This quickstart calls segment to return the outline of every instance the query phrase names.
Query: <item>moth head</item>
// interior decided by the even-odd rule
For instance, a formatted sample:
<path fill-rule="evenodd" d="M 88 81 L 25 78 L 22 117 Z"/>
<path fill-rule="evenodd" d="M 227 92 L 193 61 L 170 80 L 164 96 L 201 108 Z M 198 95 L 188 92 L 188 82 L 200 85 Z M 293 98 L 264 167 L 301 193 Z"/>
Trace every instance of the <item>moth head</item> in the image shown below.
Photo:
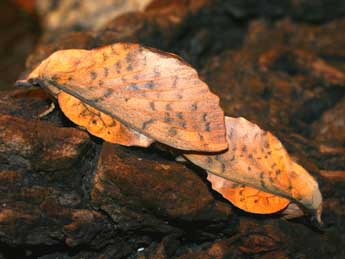
<path fill-rule="evenodd" d="M 67 75 L 68 73 L 72 73 L 76 71 L 80 68 L 80 63 L 83 63 L 84 67 L 86 63 L 83 59 L 85 52 L 85 50 L 71 49 L 69 50 L 63 50 L 57 51 L 52 54 L 44 60 L 37 66 L 24 78 L 16 82 L 16 86 L 28 86 L 41 85 L 40 82 L 44 81 L 55 80 L 53 79 L 62 75 Z"/>
<path fill-rule="evenodd" d="M 69 50 L 63 50 L 55 52 L 42 62 L 39 66 L 35 68 L 29 76 L 29 79 L 34 78 L 40 77 L 40 78 L 44 77 L 51 78 L 55 75 L 70 73 L 74 72 L 80 67 L 79 65 L 82 60 L 84 65 L 86 61 L 82 59 L 86 51 L 75 49 L 71 49 Z"/>

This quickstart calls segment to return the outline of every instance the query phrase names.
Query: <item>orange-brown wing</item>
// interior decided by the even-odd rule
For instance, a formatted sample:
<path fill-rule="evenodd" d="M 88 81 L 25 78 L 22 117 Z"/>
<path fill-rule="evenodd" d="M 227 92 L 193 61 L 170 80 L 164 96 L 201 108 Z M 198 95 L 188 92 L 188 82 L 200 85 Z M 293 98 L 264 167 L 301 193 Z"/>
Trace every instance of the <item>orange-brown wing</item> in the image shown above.
<path fill-rule="evenodd" d="M 136 146 L 147 147 L 152 144 L 153 140 L 133 130 L 129 129 L 118 121 L 117 121 L 110 116 L 106 114 L 101 112 L 94 108 L 82 102 L 78 99 L 66 93 L 61 91 L 57 96 L 59 105 L 64 114 L 72 121 L 76 124 L 83 127 L 92 134 L 105 140 L 106 141 L 127 146 Z"/>
<path fill-rule="evenodd" d="M 264 214 L 269 214 L 278 212 L 283 210 L 288 205 L 290 201 L 288 199 L 269 193 L 247 186 L 243 184 L 239 184 L 210 173 L 209 172 L 207 178 L 211 183 L 213 189 L 221 194 L 225 198 L 231 202 L 235 206 L 243 210 L 251 213 Z"/>
<path fill-rule="evenodd" d="M 322 203 L 322 198 L 317 183 L 314 179 L 305 169 L 294 162 L 291 159 L 279 140 L 270 133 L 262 130 L 256 125 L 242 118 L 236 118 L 226 117 L 227 137 L 229 148 L 225 153 L 215 155 L 195 154 L 186 154 L 185 157 L 197 165 L 219 176 L 238 183 L 287 198 L 298 202 L 304 205 L 305 207 L 314 211 L 319 215 L 321 211 Z"/>
<path fill-rule="evenodd" d="M 177 57 L 173 55 L 142 47 L 136 44 L 130 44 L 118 43 L 113 45 L 89 51 L 85 50 L 68 50 L 56 52 L 47 59 L 30 75 L 31 79 L 36 78 L 52 84 L 97 109 L 120 121 L 127 126 L 147 136 L 160 142 L 179 149 L 203 151 L 218 151 L 225 150 L 227 146 L 225 135 L 224 114 L 219 105 L 219 98 L 211 92 L 206 84 L 200 80 L 196 71 Z"/>

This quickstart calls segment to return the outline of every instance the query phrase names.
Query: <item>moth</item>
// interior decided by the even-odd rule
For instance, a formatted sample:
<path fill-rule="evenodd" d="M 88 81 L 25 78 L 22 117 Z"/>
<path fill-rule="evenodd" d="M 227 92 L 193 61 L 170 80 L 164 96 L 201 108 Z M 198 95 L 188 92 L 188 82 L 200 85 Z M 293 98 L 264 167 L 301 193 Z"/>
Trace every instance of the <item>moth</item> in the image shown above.
<path fill-rule="evenodd" d="M 255 213 L 273 213 L 284 209 L 291 200 L 314 212 L 319 222 L 321 222 L 322 198 L 317 182 L 306 170 L 291 159 L 282 145 L 271 133 L 262 130 L 256 125 L 242 118 L 225 117 L 219 103 L 219 97 L 212 93 L 205 82 L 200 79 L 195 69 L 173 54 L 129 43 L 117 43 L 107 46 L 91 50 L 74 49 L 57 51 L 39 64 L 28 76 L 25 80 L 18 81 L 17 85 L 39 85 L 51 94 L 58 102 L 61 109 L 67 117 L 77 124 L 87 129 L 90 133 L 110 142 L 129 146 L 133 145 L 145 147 L 156 141 L 178 150 L 190 161 L 198 166 L 207 170 L 214 189 L 220 192 L 235 205 L 244 210 Z"/>
<path fill-rule="evenodd" d="M 138 44 L 117 43 L 115 44 L 92 50 L 73 49 L 57 51 L 39 64 L 28 76 L 24 81 L 19 81 L 17 85 L 24 84 L 39 85 L 57 98 L 61 91 L 75 97 L 84 103 L 110 116 L 127 128 L 159 142 L 178 149 L 212 152 L 225 150 L 228 146 L 225 136 L 224 114 L 219 104 L 219 97 L 212 93 L 206 84 L 199 77 L 195 69 L 173 54 L 161 52 L 157 50 L 143 47 Z"/>
<path fill-rule="evenodd" d="M 227 133 L 227 140 L 229 144 L 229 149 L 224 152 L 216 154 L 201 154 L 195 153 L 185 154 L 184 156 L 193 163 L 205 169 L 209 174 L 209 180 L 214 184 L 213 188 L 219 191 L 234 204 L 238 207 L 249 212 L 264 214 L 276 212 L 286 208 L 289 199 L 313 212 L 318 222 L 321 223 L 322 201 L 322 196 L 316 181 L 304 168 L 292 160 L 279 140 L 269 132 L 262 130 L 256 125 L 243 118 L 237 118 L 225 117 Z M 221 182 L 221 179 L 227 179 L 225 183 Z"/>

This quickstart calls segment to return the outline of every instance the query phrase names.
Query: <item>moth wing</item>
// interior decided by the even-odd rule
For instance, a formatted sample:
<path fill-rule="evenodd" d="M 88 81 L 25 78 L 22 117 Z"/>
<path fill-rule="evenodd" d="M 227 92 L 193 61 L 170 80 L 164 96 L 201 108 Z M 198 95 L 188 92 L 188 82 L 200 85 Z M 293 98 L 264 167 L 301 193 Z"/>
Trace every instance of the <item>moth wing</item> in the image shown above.
<path fill-rule="evenodd" d="M 224 114 L 219 105 L 219 98 L 209 90 L 208 86 L 199 78 L 196 71 L 177 57 L 173 55 L 142 47 L 136 44 L 130 44 L 118 43 L 113 45 L 89 51 L 84 50 L 79 62 L 75 61 L 75 67 L 63 72 L 56 71 L 48 65 L 40 71 L 43 80 L 70 94 L 96 109 L 111 116 L 127 126 L 148 137 L 178 149 L 187 150 L 205 151 L 209 152 L 227 149 L 227 142 L 225 136 Z M 60 51 L 62 56 L 64 51 Z"/>
<path fill-rule="evenodd" d="M 228 150 L 222 153 L 209 155 L 203 154 L 185 154 L 186 158 L 195 164 L 214 174 L 232 181 L 266 192 L 287 198 L 295 201 L 316 212 L 319 217 L 322 206 L 322 197 L 317 183 L 313 177 L 301 166 L 292 160 L 279 140 L 269 132 L 262 130 L 255 124 L 243 118 L 236 118 L 226 117 L 225 119 L 227 130 L 227 140 L 229 144 Z"/>
<path fill-rule="evenodd" d="M 118 121 L 114 119 L 110 116 L 101 112 L 94 108 L 84 103 L 78 99 L 66 93 L 61 91 L 57 96 L 58 102 L 61 109 L 66 116 L 73 122 L 78 125 L 83 127 L 93 135 L 101 138 L 111 143 L 119 144 L 127 146 L 134 146 L 147 147 L 154 142 L 153 140 L 133 130 L 128 128 Z"/>
<path fill-rule="evenodd" d="M 221 194 L 225 199 L 229 200 L 232 204 L 241 209 L 247 212 L 261 214 L 269 214 L 278 212 L 286 208 L 290 202 L 288 199 L 247 186 L 243 184 L 239 184 L 208 172 L 207 180 L 211 182 L 213 189 Z"/>

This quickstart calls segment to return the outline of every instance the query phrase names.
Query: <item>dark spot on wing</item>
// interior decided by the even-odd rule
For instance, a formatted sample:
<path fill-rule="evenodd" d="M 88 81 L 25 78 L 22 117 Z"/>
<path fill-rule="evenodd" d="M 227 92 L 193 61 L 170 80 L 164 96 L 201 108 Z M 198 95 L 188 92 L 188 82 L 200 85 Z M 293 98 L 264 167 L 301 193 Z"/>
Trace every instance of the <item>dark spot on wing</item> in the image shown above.
<path fill-rule="evenodd" d="M 210 130 L 210 122 L 207 122 L 205 125 L 205 130 L 208 132 L 210 132 L 211 128 Z"/>
<path fill-rule="evenodd" d="M 167 103 L 165 107 L 166 110 L 168 111 L 172 111 L 172 108 L 170 103 Z"/>
<path fill-rule="evenodd" d="M 144 122 L 142 125 L 142 129 L 145 130 L 150 124 L 154 123 L 155 120 L 153 119 L 149 119 L 149 120 Z"/>
<path fill-rule="evenodd" d="M 173 82 L 172 86 L 174 87 L 178 86 L 177 85 L 178 76 L 175 76 Z"/>
<path fill-rule="evenodd" d="M 98 85 L 101 86 L 105 83 L 101 80 L 99 80 Z"/>
<path fill-rule="evenodd" d="M 95 71 L 91 71 L 90 74 L 91 79 L 94 80 L 97 78 L 97 73 Z"/>
<path fill-rule="evenodd" d="M 186 127 L 186 122 L 183 121 L 179 123 L 180 126 L 185 129 Z"/>
<path fill-rule="evenodd" d="M 164 122 L 169 123 L 173 122 L 172 121 L 172 117 L 171 119 L 170 114 L 169 112 L 165 112 L 164 121 Z"/>
<path fill-rule="evenodd" d="M 61 78 L 57 75 L 54 75 L 50 78 L 54 81 L 57 81 Z"/>
<path fill-rule="evenodd" d="M 109 69 L 106 67 L 103 68 L 104 73 L 104 77 L 107 77 L 109 74 Z"/>
<path fill-rule="evenodd" d="M 113 45 L 110 46 L 110 47 L 112 51 L 113 54 L 118 55 L 118 52 L 115 50 Z"/>
<path fill-rule="evenodd" d="M 260 175 L 260 179 L 261 187 L 262 185 L 265 189 L 266 186 L 264 180 L 264 172 L 261 172 Z"/>
<path fill-rule="evenodd" d="M 177 129 L 173 127 L 171 128 L 170 128 L 168 132 L 169 136 L 173 137 L 177 135 Z"/>
<path fill-rule="evenodd" d="M 207 164 L 212 164 L 213 162 L 213 161 L 211 157 L 207 157 Z"/>
<path fill-rule="evenodd" d="M 133 69 L 133 68 L 132 64 L 128 64 L 126 70 L 128 71 L 132 71 Z"/>
<path fill-rule="evenodd" d="M 155 85 L 156 84 L 152 81 L 150 81 L 146 83 L 145 86 L 147 88 L 152 89 Z"/>
<path fill-rule="evenodd" d="M 121 73 L 121 64 L 118 60 L 115 65 L 116 73 L 119 74 Z"/>
<path fill-rule="evenodd" d="M 247 152 L 247 147 L 244 145 L 242 148 L 242 152 L 245 153 Z"/>
<path fill-rule="evenodd" d="M 231 128 L 227 136 L 228 136 L 229 139 L 232 139 L 233 135 L 233 128 Z"/>
<path fill-rule="evenodd" d="M 222 173 L 224 173 L 226 168 L 225 164 L 222 162 L 221 163 L 221 167 Z"/>
<path fill-rule="evenodd" d="M 193 103 L 191 107 L 193 111 L 195 111 L 199 108 L 198 107 L 197 103 Z"/>
<path fill-rule="evenodd" d="M 183 117 L 183 113 L 181 112 L 177 112 L 176 115 L 178 119 L 183 120 L 184 118 Z"/>
<path fill-rule="evenodd" d="M 111 96 L 114 91 L 112 88 L 107 88 L 103 96 L 103 97 L 107 98 L 107 97 Z"/>
<path fill-rule="evenodd" d="M 74 80 L 73 79 L 72 75 L 71 77 L 70 75 L 67 80 L 70 81 Z"/>
<path fill-rule="evenodd" d="M 132 52 L 128 52 L 126 56 L 126 62 L 130 64 L 133 62 L 133 56 Z"/>
<path fill-rule="evenodd" d="M 155 103 L 154 102 L 150 102 L 150 107 L 153 111 L 157 110 L 155 108 Z"/>
<path fill-rule="evenodd" d="M 138 90 L 139 89 L 137 85 L 135 84 L 131 84 L 127 86 L 127 89 L 130 90 Z"/>
<path fill-rule="evenodd" d="M 109 127 L 115 127 L 117 124 L 115 120 L 111 120 L 111 125 L 110 123 Z"/>
<path fill-rule="evenodd" d="M 202 117 L 203 121 L 206 122 L 207 120 L 208 114 L 206 113 L 204 113 Z"/>
<path fill-rule="evenodd" d="M 106 61 L 108 58 L 107 54 L 104 52 L 102 53 L 103 57 L 103 61 Z"/>

